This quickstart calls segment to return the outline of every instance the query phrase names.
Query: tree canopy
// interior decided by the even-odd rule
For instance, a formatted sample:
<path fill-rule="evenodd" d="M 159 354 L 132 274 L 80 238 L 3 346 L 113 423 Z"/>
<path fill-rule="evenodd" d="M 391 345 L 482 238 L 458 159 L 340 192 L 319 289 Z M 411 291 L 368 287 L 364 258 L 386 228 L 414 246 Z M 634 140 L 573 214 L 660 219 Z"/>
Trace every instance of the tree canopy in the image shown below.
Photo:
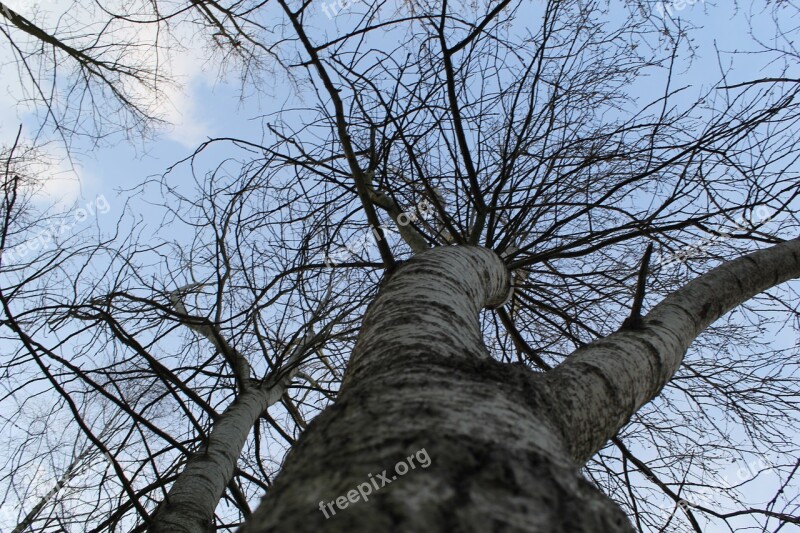
<path fill-rule="evenodd" d="M 388 275 L 412 255 L 433 247 L 470 244 L 495 250 L 513 273 L 514 295 L 506 305 L 481 314 L 481 326 L 491 358 L 545 372 L 575 350 L 618 329 L 634 303 L 643 255 L 652 244 L 643 306 L 648 307 L 715 265 L 798 236 L 798 76 L 794 2 L 737 3 L 574 0 L 438 2 L 155 1 L 77 3 L 31 9 L 0 3 L 0 28 L 7 52 L 2 68 L 28 112 L 2 148 L 3 174 L 0 279 L 3 386 L 3 525 L 45 531 L 143 531 L 167 493 L 236 398 L 260 384 L 270 384 L 269 406 L 252 428 L 215 516 L 220 530 L 233 530 L 246 520 L 310 420 L 335 399 L 365 311 Z M 760 295 L 713 325 L 695 342 L 671 384 L 586 465 L 585 476 L 621 504 L 640 531 L 730 530 L 749 527 L 775 531 L 800 521 L 798 509 L 798 285 L 790 283 Z M 55 142 L 74 160 L 127 139 L 157 143 L 169 116 L 163 104 L 181 82 L 174 62 L 199 49 L 219 76 L 239 83 L 243 121 L 256 119 L 260 136 L 241 136 L 235 128 L 175 157 L 161 172 L 61 211 L 41 204 L 36 193 L 48 183 L 39 161 L 42 148 Z M 711 49 L 701 21 L 717 12 L 745 29 L 739 50 Z M 717 67 L 709 82 L 695 82 L 696 65 Z"/>

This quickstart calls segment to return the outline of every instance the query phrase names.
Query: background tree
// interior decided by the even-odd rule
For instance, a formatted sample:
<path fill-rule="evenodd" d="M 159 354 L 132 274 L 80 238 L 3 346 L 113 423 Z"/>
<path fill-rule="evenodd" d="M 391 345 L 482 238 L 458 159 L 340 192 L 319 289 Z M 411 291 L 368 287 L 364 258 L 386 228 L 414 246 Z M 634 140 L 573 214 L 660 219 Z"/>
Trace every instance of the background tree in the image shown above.
<path fill-rule="evenodd" d="M 231 4 L 199 2 L 161 10 L 149 20 L 181 36 L 181 24 L 196 24 L 222 55 L 244 50 L 244 82 L 274 60 L 316 105 L 265 119 L 265 139 L 214 139 L 163 176 L 136 189 L 135 198 L 160 204 L 162 231 L 153 233 L 133 215 L 119 221 L 115 240 L 86 248 L 64 242 L 46 253 L 48 268 L 3 288 L 4 324 L 21 352 L 14 366 L 43 377 L 91 445 L 114 459 L 97 482 L 105 496 L 92 515 L 76 513 L 60 522 L 78 530 L 175 530 L 175 520 L 191 531 L 239 526 L 271 483 L 285 454 L 315 415 L 336 397 L 367 304 L 410 256 L 438 246 L 475 245 L 496 251 L 511 272 L 515 293 L 506 305 L 482 314 L 479 329 L 492 360 L 548 375 L 571 354 L 616 331 L 630 311 L 646 243 L 657 244 L 647 280 L 646 309 L 711 266 L 797 235 L 796 76 L 779 68 L 776 76 L 722 81 L 693 99 L 675 78 L 690 47 L 691 28 L 646 1 L 625 9 L 601 2 L 574 0 L 528 6 L 513 2 L 470 5 L 422 2 L 353 4 L 335 20 L 340 29 L 331 39 L 315 30 L 321 13 L 312 3 Z M 763 332 L 797 325 L 796 299 L 773 290 L 703 333 L 659 398 L 630 412 L 630 424 L 573 453 L 588 478 L 624 507 L 639 530 L 699 530 L 705 517 L 728 514 L 709 501 L 695 508 L 708 487 L 739 507 L 725 521 L 746 513 L 754 524 L 775 529 L 798 520 L 792 501 L 797 463 L 790 428 L 796 427 L 797 349 L 771 345 Z M 763 506 L 720 481 L 717 472 L 730 461 L 751 463 L 755 453 L 770 455 L 769 473 L 780 477 Z M 82 421 L 75 398 L 103 398 L 127 430 L 110 436 Z M 352 488 L 356 470 L 336 470 L 336 452 L 329 447 L 306 466 L 327 464 L 332 482 L 302 490 L 336 496 Z M 377 446 L 357 470 L 364 474 L 390 466 L 396 450 Z M 647 74 L 663 74 L 658 97 L 636 101 L 632 87 Z M 478 368 L 494 370 L 481 389 L 499 388 L 509 368 L 484 362 Z M 33 394 L 36 385 L 25 377 L 12 381 L 15 397 Z M 382 510 L 379 504 L 342 512 L 347 521 Z M 20 220 L 7 192 L 6 233 Z M 671 260 L 690 245 L 703 252 L 684 262 Z M 793 51 L 775 45 L 770 59 L 787 60 Z M 406 489 L 386 489 L 393 499 L 417 486 L 404 478 Z M 496 288 L 472 306 L 499 302 Z M 311 519 L 327 523 L 314 506 Z M 189 169 L 196 181 L 180 182 Z"/>

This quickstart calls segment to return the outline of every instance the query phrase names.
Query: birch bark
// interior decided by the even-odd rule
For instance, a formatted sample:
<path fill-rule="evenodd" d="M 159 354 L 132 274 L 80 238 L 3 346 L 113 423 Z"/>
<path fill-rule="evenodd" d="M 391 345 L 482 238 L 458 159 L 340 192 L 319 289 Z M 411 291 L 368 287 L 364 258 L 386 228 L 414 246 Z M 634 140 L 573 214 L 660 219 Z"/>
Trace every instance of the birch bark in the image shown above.
<path fill-rule="evenodd" d="M 800 240 L 792 240 L 721 266 L 668 297 L 644 318 L 644 329 L 619 332 L 575 352 L 565 363 L 547 374 L 534 374 L 516 365 L 504 365 L 487 358 L 478 327 L 479 309 L 500 305 L 509 295 L 509 275 L 501 260 L 490 250 L 468 246 L 441 247 L 425 252 L 399 267 L 367 312 L 338 400 L 315 420 L 288 455 L 280 476 L 241 532 L 301 531 L 458 531 L 629 532 L 634 530 L 620 509 L 581 477 L 579 467 L 626 423 L 632 413 L 660 392 L 679 366 L 689 344 L 712 321 L 759 292 L 800 275 Z M 422 448 L 430 459 L 429 468 L 395 468 L 413 461 Z M 362 495 L 371 481 L 374 490 Z"/>
<path fill-rule="evenodd" d="M 152 533 L 204 533 L 216 531 L 214 523 L 214 512 L 225 489 L 234 474 L 237 462 L 250 432 L 260 416 L 286 392 L 292 378 L 298 371 L 297 362 L 305 347 L 301 344 L 295 350 L 287 363 L 289 371 L 255 387 L 248 387 L 216 420 L 208 438 L 208 442 L 189 459 L 184 470 L 178 477 L 160 506 L 148 531 Z"/>
<path fill-rule="evenodd" d="M 478 314 L 481 308 L 501 305 L 510 295 L 509 274 L 501 259 L 490 250 L 469 246 L 451 246 L 432 249 L 400 266 L 367 311 L 337 402 L 315 420 L 287 458 L 273 489 L 242 531 L 493 531 L 501 527 L 506 531 L 631 531 L 624 514 L 580 476 L 577 466 L 565 454 L 567 447 L 547 413 L 540 377 L 514 365 L 501 365 L 488 357 L 479 329 Z M 335 503 L 373 478 L 382 486 L 384 469 L 391 482 L 342 509 Z M 425 470 L 418 465 L 401 477 L 395 467 L 424 448 L 431 464 Z"/>
<path fill-rule="evenodd" d="M 559 367 L 547 375 L 549 384 L 557 394 L 553 395 L 553 412 L 558 414 L 558 423 L 568 437 L 571 455 L 576 462 L 583 464 L 626 424 L 638 409 L 657 396 L 677 371 L 690 344 L 707 327 L 732 309 L 765 290 L 800 276 L 800 239 L 794 239 L 772 247 L 755 252 L 724 264 L 693 280 L 655 306 L 643 319 L 643 327 L 635 330 L 623 330 L 596 341 L 576 351 Z"/>

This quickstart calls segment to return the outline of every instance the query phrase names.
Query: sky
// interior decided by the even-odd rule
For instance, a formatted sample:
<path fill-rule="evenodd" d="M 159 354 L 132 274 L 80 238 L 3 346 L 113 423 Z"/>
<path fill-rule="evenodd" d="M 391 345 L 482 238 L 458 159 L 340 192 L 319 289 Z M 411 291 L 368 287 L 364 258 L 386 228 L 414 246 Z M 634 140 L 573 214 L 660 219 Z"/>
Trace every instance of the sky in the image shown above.
<path fill-rule="evenodd" d="M 150 139 L 129 141 L 119 139 L 97 146 L 85 139 L 74 140 L 71 159 L 67 157 L 65 147 L 46 130 L 41 136 L 52 141 L 45 149 L 50 156 L 51 162 L 42 162 L 36 170 L 42 176 L 43 188 L 38 201 L 73 215 L 71 225 L 74 230 L 89 226 L 108 227 L 106 220 L 115 222 L 125 208 L 146 221 L 152 231 L 158 231 L 159 219 L 147 219 L 147 197 L 131 198 L 131 190 L 149 178 L 161 175 L 170 166 L 191 154 L 201 142 L 214 137 L 235 137 L 261 142 L 263 133 L 262 117 L 288 106 L 300 105 L 308 95 L 299 94 L 279 74 L 267 80 L 269 87 L 259 95 L 242 95 L 234 72 L 221 73 L 206 60 L 206 53 L 199 45 L 172 58 L 169 68 L 182 79 L 182 85 L 166 90 L 167 99 L 158 103 L 158 110 L 170 124 L 157 130 Z M 662 9 L 674 18 L 689 21 L 702 29 L 693 33 L 695 55 L 690 65 L 678 72 L 674 84 L 690 86 L 685 93 L 686 102 L 691 101 L 719 79 L 721 69 L 730 67 L 729 80 L 733 83 L 758 77 L 774 69 L 761 54 L 733 56 L 728 52 L 754 50 L 751 40 L 743 38 L 750 32 L 744 14 L 753 13 L 756 21 L 753 31 L 769 39 L 773 27 L 767 16 L 757 16 L 763 2 L 733 4 L 728 1 L 663 2 Z M 25 90 L 13 73 L 8 50 L 0 49 L 0 146 L 12 144 L 21 123 L 24 140 L 37 133 L 37 111 L 18 103 Z M 49 13 L 47 20 L 54 24 L 75 5 L 61 0 L 8 0 L 8 5 L 22 14 Z M 322 1 L 315 23 L 329 35 L 335 35 L 339 24 L 352 14 L 348 7 L 335 14 L 330 2 Z M 663 92 L 663 79 L 653 78 L 637 80 L 634 91 L 645 102 Z M 795 347 L 800 341 L 792 331 L 775 332 L 774 343 Z M 191 183 L 186 166 L 175 168 L 170 177 L 176 183 Z M 533 19 L 539 11 L 536 0 L 523 5 Z M 719 474 L 733 479 L 744 465 L 732 465 L 731 471 Z M 709 532 L 725 531 L 710 526 Z"/>

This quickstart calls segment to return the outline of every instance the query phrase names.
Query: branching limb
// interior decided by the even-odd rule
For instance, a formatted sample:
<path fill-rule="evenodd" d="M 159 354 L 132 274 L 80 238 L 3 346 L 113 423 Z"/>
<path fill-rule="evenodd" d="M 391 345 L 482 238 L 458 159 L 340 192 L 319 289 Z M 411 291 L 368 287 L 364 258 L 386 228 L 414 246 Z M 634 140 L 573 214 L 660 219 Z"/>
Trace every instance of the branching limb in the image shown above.
<path fill-rule="evenodd" d="M 231 367 L 240 389 L 244 391 L 249 386 L 250 378 L 250 366 L 249 361 L 226 341 L 216 326 L 203 319 L 190 316 L 183 302 L 183 297 L 190 292 L 206 285 L 202 283 L 192 283 L 179 288 L 171 292 L 169 296 L 171 304 L 182 317 L 183 324 L 208 340 L 223 356 Z"/>
<path fill-rule="evenodd" d="M 636 290 L 630 316 L 622 324 L 621 329 L 640 329 L 643 324 L 641 314 L 642 306 L 645 295 L 647 276 L 649 269 L 649 263 L 653 248 L 653 244 L 651 241 L 648 245 L 641 263 L 637 281 Z"/>

